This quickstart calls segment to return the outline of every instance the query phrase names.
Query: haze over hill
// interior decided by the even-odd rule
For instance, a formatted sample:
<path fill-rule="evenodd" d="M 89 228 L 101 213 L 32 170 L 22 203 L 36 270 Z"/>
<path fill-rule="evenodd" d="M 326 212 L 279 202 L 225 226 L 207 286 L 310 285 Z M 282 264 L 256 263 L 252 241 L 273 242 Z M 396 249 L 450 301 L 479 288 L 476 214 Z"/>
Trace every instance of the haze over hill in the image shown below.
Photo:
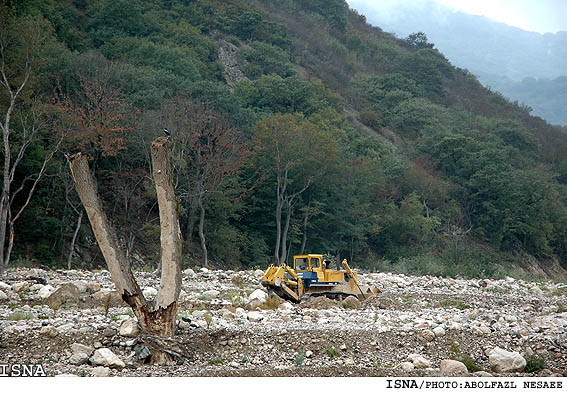
<path fill-rule="evenodd" d="M 369 5 L 359 0 L 349 1 L 350 6 L 366 16 L 370 23 L 401 37 L 420 31 L 425 32 L 432 43 L 456 66 L 467 69 L 479 78 L 484 85 L 500 92 L 512 100 L 516 100 L 533 108 L 533 114 L 540 116 L 553 124 L 567 124 L 566 106 L 567 98 L 567 84 L 562 76 L 567 75 L 565 63 L 567 56 L 567 32 L 561 31 L 555 34 L 530 32 L 492 20 L 486 17 L 457 12 L 447 7 L 431 1 L 417 1 L 400 3 L 392 2 L 373 3 Z"/>

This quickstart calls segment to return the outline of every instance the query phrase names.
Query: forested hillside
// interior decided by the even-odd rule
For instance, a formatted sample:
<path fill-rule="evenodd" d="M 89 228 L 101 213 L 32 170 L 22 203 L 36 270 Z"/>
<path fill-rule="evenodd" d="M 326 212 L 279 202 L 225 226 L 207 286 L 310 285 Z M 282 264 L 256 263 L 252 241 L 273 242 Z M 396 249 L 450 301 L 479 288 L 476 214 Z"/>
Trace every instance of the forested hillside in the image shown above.
<path fill-rule="evenodd" d="M 371 26 L 342 0 L 51 0 L 12 0 L 1 8 L 2 91 L 0 100 L 4 145 L 2 161 L 5 176 L 2 210 L 6 230 L 4 260 L 9 265 L 41 265 L 53 268 L 94 268 L 103 260 L 74 189 L 64 154 L 80 151 L 88 155 L 107 211 L 134 266 L 154 270 L 159 260 L 159 219 L 150 170 L 150 142 L 168 128 L 175 146 L 175 167 L 186 266 L 264 266 L 299 252 L 319 252 L 350 259 L 356 267 L 417 273 L 470 276 L 511 274 L 509 267 L 537 263 L 552 272 L 560 264 L 567 267 L 567 134 L 482 86 L 470 73 L 454 67 L 419 34 L 404 41 Z"/>

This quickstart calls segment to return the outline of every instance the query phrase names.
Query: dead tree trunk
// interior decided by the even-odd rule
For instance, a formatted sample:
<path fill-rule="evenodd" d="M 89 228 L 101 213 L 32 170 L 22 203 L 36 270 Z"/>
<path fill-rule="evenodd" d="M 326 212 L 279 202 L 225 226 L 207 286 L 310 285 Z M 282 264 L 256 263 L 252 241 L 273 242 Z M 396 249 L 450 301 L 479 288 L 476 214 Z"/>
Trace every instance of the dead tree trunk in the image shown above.
<path fill-rule="evenodd" d="M 152 143 L 152 163 L 160 214 L 161 238 L 161 261 L 162 265 L 160 287 L 155 301 L 151 303 L 146 301 L 133 275 L 124 251 L 113 228 L 108 221 L 96 189 L 95 183 L 89 168 L 87 158 L 79 153 L 67 157 L 78 194 L 86 211 L 94 233 L 115 285 L 122 298 L 132 309 L 142 329 L 156 336 L 167 338 L 174 336 L 177 302 L 181 285 L 181 237 L 178 218 L 178 207 L 172 180 L 173 167 L 171 157 L 171 148 L 168 138 L 160 137 Z M 166 364 L 172 361 L 171 355 L 154 347 L 151 360 L 153 364 Z"/>

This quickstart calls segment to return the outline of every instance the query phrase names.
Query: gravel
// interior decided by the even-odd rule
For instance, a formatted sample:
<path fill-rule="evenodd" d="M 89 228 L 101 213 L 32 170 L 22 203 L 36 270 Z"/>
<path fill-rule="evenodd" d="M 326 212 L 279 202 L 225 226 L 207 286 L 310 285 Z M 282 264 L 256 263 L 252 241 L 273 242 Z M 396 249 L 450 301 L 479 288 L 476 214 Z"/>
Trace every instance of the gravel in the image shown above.
<path fill-rule="evenodd" d="M 178 308 L 178 326 L 175 339 L 186 348 L 186 357 L 179 358 L 174 366 L 159 366 L 144 364 L 139 355 L 145 349 L 134 334 L 120 335 L 124 322 L 133 326 L 131 309 L 117 299 L 112 305 L 106 301 L 115 289 L 107 271 L 46 271 L 38 269 L 10 269 L 0 282 L 0 289 L 5 296 L 0 296 L 0 364 L 34 363 L 43 365 L 47 375 L 170 376 L 443 376 L 440 367 L 442 360 L 453 359 L 467 364 L 470 372 L 481 370 L 492 375 L 562 376 L 567 370 L 567 311 L 567 284 L 551 282 L 529 282 L 508 278 L 501 280 L 470 280 L 382 273 L 360 273 L 361 284 L 374 285 L 382 291 L 380 295 L 361 302 L 359 308 L 344 307 L 343 301 L 320 298 L 304 299 L 300 305 L 285 302 L 275 309 L 266 308 L 258 302 L 264 289 L 259 283 L 260 271 L 224 271 L 204 269 L 184 269 L 182 283 L 183 295 Z M 496 348 L 515 353 L 527 360 L 537 360 L 541 366 L 530 374 L 519 370 L 498 372 L 490 365 L 489 354 Z M 96 366 L 92 358 L 86 362 L 78 347 L 88 350 L 105 348 L 118 357 L 113 368 Z M 79 290 L 79 299 L 59 305 L 45 304 L 48 296 L 69 283 Z M 159 279 L 149 273 L 138 272 L 134 275 L 142 289 L 159 288 Z"/>

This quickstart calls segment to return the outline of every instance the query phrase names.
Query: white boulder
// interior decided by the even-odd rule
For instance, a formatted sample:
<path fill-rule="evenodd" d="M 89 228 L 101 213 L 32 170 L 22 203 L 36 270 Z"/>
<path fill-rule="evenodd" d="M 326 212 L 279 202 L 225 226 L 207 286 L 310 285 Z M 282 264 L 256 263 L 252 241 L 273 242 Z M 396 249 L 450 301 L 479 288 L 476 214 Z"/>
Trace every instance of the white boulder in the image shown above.
<path fill-rule="evenodd" d="M 145 287 L 142 292 L 144 297 L 148 299 L 152 299 L 156 297 L 154 296 L 157 296 L 158 290 L 152 287 Z"/>
<path fill-rule="evenodd" d="M 510 352 L 497 347 L 493 349 L 489 352 L 489 360 L 490 368 L 494 371 L 499 373 L 519 371 L 522 371 L 526 365 L 526 360 L 517 352 Z"/>
<path fill-rule="evenodd" d="M 38 292 L 38 297 L 42 299 L 46 299 L 55 291 L 54 287 L 48 284 L 48 285 L 43 286 Z"/>
<path fill-rule="evenodd" d="M 427 359 L 421 355 L 417 354 L 412 354 L 408 356 L 408 360 L 409 360 L 413 363 L 416 368 L 421 369 L 430 368 L 431 366 L 431 362 Z"/>
<path fill-rule="evenodd" d="M 456 360 L 448 359 L 443 359 L 440 364 L 440 372 L 444 375 L 468 375 L 468 370 L 464 363 Z"/>
<path fill-rule="evenodd" d="M 248 298 L 248 302 L 252 302 L 252 301 L 256 300 L 262 303 L 266 301 L 268 297 L 267 293 L 260 289 L 257 289 L 251 293 Z"/>
<path fill-rule="evenodd" d="M 257 311 L 252 311 L 247 314 L 247 316 L 248 320 L 252 322 L 258 322 L 264 319 L 264 317 L 262 313 Z"/>
<path fill-rule="evenodd" d="M 137 337 L 140 331 L 138 324 L 136 319 L 132 318 L 130 318 L 122 323 L 120 327 L 120 331 L 119 334 L 124 337 Z"/>
<path fill-rule="evenodd" d="M 107 367 L 124 368 L 125 364 L 120 358 L 120 357 L 113 353 L 110 349 L 106 348 L 100 348 L 95 351 L 91 361 L 94 365 Z"/>

